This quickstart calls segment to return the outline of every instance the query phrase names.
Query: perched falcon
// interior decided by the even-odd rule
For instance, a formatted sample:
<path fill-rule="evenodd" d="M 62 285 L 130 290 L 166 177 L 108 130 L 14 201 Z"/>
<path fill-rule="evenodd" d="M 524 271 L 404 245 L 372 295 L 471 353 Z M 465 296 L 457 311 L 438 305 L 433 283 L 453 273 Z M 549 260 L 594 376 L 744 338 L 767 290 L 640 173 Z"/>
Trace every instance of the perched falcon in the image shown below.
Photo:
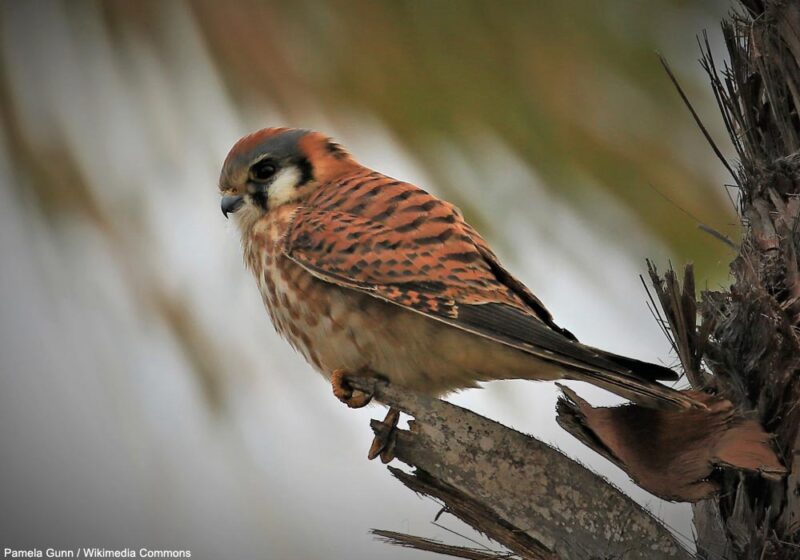
<path fill-rule="evenodd" d="M 571 379 L 589 382 L 643 404 L 693 406 L 692 399 L 655 381 L 677 379 L 672 370 L 580 344 L 570 332 L 558 326 L 538 298 L 504 268 L 482 237 L 467 223 L 457 208 L 410 183 L 397 180 L 359 165 L 345 149 L 320 132 L 270 127 L 240 139 L 225 159 L 220 179 L 221 205 L 224 215 L 234 214 L 240 230 L 245 260 L 255 277 L 276 330 L 321 373 L 333 380 L 335 394 L 353 406 L 366 404 L 368 398 L 351 394 L 342 375 L 380 376 L 415 391 L 436 395 L 474 386 L 481 381 L 515 378 L 538 380 Z"/>

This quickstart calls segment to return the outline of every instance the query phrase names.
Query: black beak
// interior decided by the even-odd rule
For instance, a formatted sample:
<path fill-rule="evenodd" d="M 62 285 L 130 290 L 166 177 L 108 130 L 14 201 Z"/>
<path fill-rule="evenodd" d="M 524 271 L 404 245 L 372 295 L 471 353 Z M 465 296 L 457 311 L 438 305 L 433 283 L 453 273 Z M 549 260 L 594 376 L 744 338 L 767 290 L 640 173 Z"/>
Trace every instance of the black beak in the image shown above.
<path fill-rule="evenodd" d="M 229 213 L 234 213 L 243 205 L 244 201 L 243 196 L 239 195 L 227 195 L 222 197 L 221 202 L 221 210 L 224 216 L 227 218 Z"/>

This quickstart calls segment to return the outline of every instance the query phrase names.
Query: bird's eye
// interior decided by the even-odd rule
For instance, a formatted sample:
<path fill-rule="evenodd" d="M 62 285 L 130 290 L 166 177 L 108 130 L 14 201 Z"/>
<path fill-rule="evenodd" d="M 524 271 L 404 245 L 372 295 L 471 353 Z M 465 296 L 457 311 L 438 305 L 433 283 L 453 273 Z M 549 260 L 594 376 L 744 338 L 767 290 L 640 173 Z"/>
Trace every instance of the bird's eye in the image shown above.
<path fill-rule="evenodd" d="M 269 180 L 275 173 L 277 169 L 276 165 L 271 160 L 262 160 L 252 165 L 250 171 L 250 175 L 253 180 L 261 182 Z"/>

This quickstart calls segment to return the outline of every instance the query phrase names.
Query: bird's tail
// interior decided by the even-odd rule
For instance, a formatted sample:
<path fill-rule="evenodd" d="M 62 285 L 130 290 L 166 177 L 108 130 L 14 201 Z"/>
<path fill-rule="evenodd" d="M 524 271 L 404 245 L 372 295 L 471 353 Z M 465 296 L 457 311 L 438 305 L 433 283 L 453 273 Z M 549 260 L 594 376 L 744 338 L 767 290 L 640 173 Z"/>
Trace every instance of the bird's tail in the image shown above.
<path fill-rule="evenodd" d="M 687 394 L 658 383 L 658 379 L 674 381 L 678 379 L 678 375 L 670 369 L 663 366 L 642 361 L 591 348 L 591 350 L 619 368 L 599 368 L 572 363 L 565 367 L 567 378 L 591 383 L 636 403 L 652 408 L 674 407 L 685 408 L 707 408 L 704 404 Z"/>
<path fill-rule="evenodd" d="M 599 371 L 594 372 L 580 371 L 569 371 L 565 378 L 588 382 L 598 386 L 638 404 L 651 408 L 675 407 L 686 408 L 706 408 L 703 404 L 679 391 L 660 384 L 654 381 L 643 380 L 632 376 L 623 375 L 615 372 Z"/>

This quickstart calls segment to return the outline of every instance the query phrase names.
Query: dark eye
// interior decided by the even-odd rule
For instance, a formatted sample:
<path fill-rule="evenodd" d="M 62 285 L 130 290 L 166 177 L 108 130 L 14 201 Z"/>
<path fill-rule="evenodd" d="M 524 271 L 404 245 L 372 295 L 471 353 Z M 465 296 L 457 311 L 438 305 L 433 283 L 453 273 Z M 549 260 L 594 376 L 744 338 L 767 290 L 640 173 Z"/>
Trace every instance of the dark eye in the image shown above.
<path fill-rule="evenodd" d="M 250 175 L 253 180 L 261 182 L 269 180 L 275 173 L 277 169 L 276 165 L 271 160 L 262 160 L 252 165 L 250 171 Z"/>

